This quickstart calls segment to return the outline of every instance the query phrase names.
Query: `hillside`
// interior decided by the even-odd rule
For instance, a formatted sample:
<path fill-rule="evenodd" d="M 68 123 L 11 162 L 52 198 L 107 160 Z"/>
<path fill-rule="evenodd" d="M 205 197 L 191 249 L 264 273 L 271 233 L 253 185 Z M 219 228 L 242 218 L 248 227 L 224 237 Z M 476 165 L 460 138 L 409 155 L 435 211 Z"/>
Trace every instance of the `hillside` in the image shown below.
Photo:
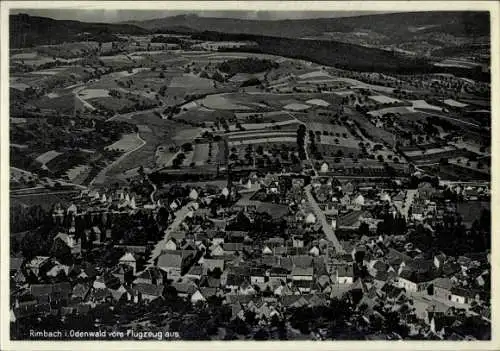
<path fill-rule="evenodd" d="M 331 32 L 351 32 L 366 29 L 387 36 L 392 39 L 405 36 L 404 40 L 409 40 L 414 35 L 432 32 L 440 32 L 460 36 L 489 36 L 489 14 L 485 12 L 415 12 L 413 13 L 401 13 L 383 14 L 349 17 L 266 21 L 248 20 L 229 18 L 217 18 L 201 17 L 194 15 L 185 15 L 142 21 L 130 21 L 124 23 L 133 24 L 151 30 L 166 29 L 176 27 L 190 28 L 197 31 L 212 31 L 230 33 L 241 33 L 292 38 L 301 38 L 307 36 L 316 36 Z"/>
<path fill-rule="evenodd" d="M 127 24 L 86 23 L 77 21 L 55 20 L 50 18 L 31 16 L 23 14 L 12 15 L 9 17 L 10 33 L 10 48 L 29 47 L 35 45 L 56 44 L 64 42 L 68 42 L 82 40 L 106 41 L 117 40 L 115 34 L 119 33 L 130 34 L 147 34 L 148 30 L 133 25 Z"/>

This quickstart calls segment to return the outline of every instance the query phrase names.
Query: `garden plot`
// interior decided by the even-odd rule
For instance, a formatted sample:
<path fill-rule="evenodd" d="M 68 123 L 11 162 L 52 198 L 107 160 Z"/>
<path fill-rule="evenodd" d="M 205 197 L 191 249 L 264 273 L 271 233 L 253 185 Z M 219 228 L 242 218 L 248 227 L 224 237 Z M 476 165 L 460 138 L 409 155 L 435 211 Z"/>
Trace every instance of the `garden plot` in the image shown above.
<path fill-rule="evenodd" d="M 79 184 L 83 183 L 89 174 L 91 169 L 91 167 L 87 165 L 79 165 L 77 166 L 72 168 L 66 172 L 66 175 L 70 181 L 74 183 Z"/>
<path fill-rule="evenodd" d="M 110 145 L 104 148 L 107 150 L 118 150 L 123 152 L 127 152 L 135 149 L 143 145 L 143 142 L 136 133 L 130 133 L 132 134 L 127 134 L 123 135 L 121 139 Z"/>
<path fill-rule="evenodd" d="M 412 103 L 414 109 L 416 108 L 425 109 L 429 109 L 438 111 L 442 111 L 442 108 L 437 106 L 428 104 L 425 100 L 413 100 L 409 101 Z"/>
<path fill-rule="evenodd" d="M 193 161 L 196 166 L 200 166 L 205 164 L 209 158 L 209 144 L 196 144 L 194 149 L 193 156 L 191 161 L 192 163 Z M 212 153 L 214 153 L 214 149 L 213 151 L 212 149 Z M 216 155 L 218 153 L 216 152 L 215 152 Z M 214 144 L 211 145 L 215 145 L 215 142 Z"/>
<path fill-rule="evenodd" d="M 205 78 L 201 78 L 193 74 L 184 74 L 181 76 L 177 76 L 172 79 L 168 87 L 175 88 L 200 89 L 210 89 L 214 87 L 214 81 L 210 79 Z"/>
<path fill-rule="evenodd" d="M 369 99 L 371 99 L 379 103 L 386 104 L 394 103 L 398 103 L 402 101 L 401 100 L 394 98 L 389 97 L 384 95 L 375 95 L 373 96 L 369 96 Z"/>
<path fill-rule="evenodd" d="M 215 95 L 210 95 L 204 98 L 201 102 L 203 106 L 210 109 L 221 110 L 251 110 L 251 108 L 247 106 L 241 105 L 233 102 L 232 99 L 228 98 L 221 94 Z"/>
<path fill-rule="evenodd" d="M 355 95 L 356 95 L 356 92 L 355 92 L 351 90 L 346 90 L 344 91 L 338 91 L 334 92 L 334 94 L 344 97 L 344 96 Z"/>
<path fill-rule="evenodd" d="M 230 146 L 244 145 L 253 144 L 260 144 L 281 143 L 296 143 L 296 136 L 290 137 L 285 136 L 283 137 L 277 137 L 261 138 L 247 139 L 236 141 L 232 141 L 228 142 L 229 147 Z"/>
<path fill-rule="evenodd" d="M 43 165 L 45 165 L 53 159 L 62 154 L 63 153 L 58 152 L 54 150 L 50 150 L 38 156 L 35 160 Z"/>
<path fill-rule="evenodd" d="M 443 103 L 449 106 L 453 107 L 462 108 L 468 106 L 468 104 L 465 104 L 452 99 L 447 99 L 443 101 Z"/>
<path fill-rule="evenodd" d="M 291 103 L 284 106 L 283 107 L 284 109 L 294 111 L 302 111 L 311 108 L 311 106 L 300 103 Z"/>
<path fill-rule="evenodd" d="M 148 71 L 150 69 L 148 68 L 141 67 L 139 68 L 134 68 L 130 71 L 125 70 L 123 71 L 109 73 L 109 74 L 105 77 L 115 79 L 132 76 L 144 71 Z"/>
<path fill-rule="evenodd" d="M 81 91 L 77 94 L 83 99 L 86 100 L 94 98 L 102 98 L 109 97 L 109 90 L 105 89 L 85 89 Z"/>
<path fill-rule="evenodd" d="M 368 114 L 375 117 L 379 117 L 384 115 L 388 113 L 399 114 L 406 114 L 414 112 L 414 111 L 412 107 L 388 107 L 390 108 L 385 108 L 368 112 Z"/>
<path fill-rule="evenodd" d="M 322 71 L 315 71 L 307 73 L 298 76 L 299 79 L 303 79 L 326 78 L 331 78 L 330 74 L 328 72 Z"/>
<path fill-rule="evenodd" d="M 312 105 L 324 107 L 330 106 L 330 104 L 324 100 L 320 99 L 311 99 L 306 101 L 307 104 Z"/>
<path fill-rule="evenodd" d="M 345 82 L 351 85 L 351 88 L 366 89 L 370 89 L 375 91 L 379 91 L 383 92 L 390 93 L 394 91 L 394 88 L 387 87 L 378 85 L 371 85 L 355 79 L 342 77 L 337 77 L 332 80 L 336 81 L 340 81 Z"/>
<path fill-rule="evenodd" d="M 324 132 L 331 136 L 344 136 L 344 138 L 352 138 L 351 134 L 345 126 L 338 125 L 334 125 L 327 123 L 314 122 L 310 122 L 308 123 L 307 124 L 307 129 L 310 130 L 314 131 L 315 133 L 319 131 L 323 135 Z"/>
<path fill-rule="evenodd" d="M 236 133 L 228 135 L 228 141 L 232 142 L 235 141 L 239 141 L 247 139 L 260 138 L 283 137 L 287 136 L 296 137 L 297 132 L 293 131 L 287 131 L 258 130 L 244 133 Z"/>
<path fill-rule="evenodd" d="M 37 75 L 44 75 L 51 76 L 59 74 L 61 72 L 66 70 L 68 68 L 64 67 L 60 67 L 56 68 L 53 68 L 44 70 L 34 71 L 30 72 L 30 74 Z"/>
<path fill-rule="evenodd" d="M 183 129 L 176 132 L 175 136 L 172 137 L 172 140 L 183 143 L 184 142 L 191 142 L 196 138 L 203 132 L 203 128 L 186 128 L 188 129 Z"/>

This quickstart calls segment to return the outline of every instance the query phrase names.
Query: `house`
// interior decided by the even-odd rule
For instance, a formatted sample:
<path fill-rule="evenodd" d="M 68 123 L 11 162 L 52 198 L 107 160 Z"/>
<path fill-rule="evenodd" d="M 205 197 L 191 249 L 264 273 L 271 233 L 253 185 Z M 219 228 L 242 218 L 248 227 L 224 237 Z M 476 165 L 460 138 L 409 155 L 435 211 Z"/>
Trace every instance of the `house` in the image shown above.
<path fill-rule="evenodd" d="M 355 210 L 348 213 L 339 217 L 336 223 L 336 227 L 340 229 L 353 230 L 357 230 L 360 226 L 365 220 L 365 219 L 370 217 L 369 212 L 359 210 Z"/>
<path fill-rule="evenodd" d="M 216 245 L 211 247 L 211 255 L 217 257 L 223 256 L 225 252 L 223 248 L 220 245 Z"/>
<path fill-rule="evenodd" d="M 294 280 L 293 284 L 294 288 L 298 289 L 301 294 L 304 294 L 311 293 L 313 288 L 313 281 L 311 280 Z"/>
<path fill-rule="evenodd" d="M 50 258 L 45 256 L 36 256 L 30 261 L 26 264 L 26 269 L 27 271 L 32 273 L 36 276 L 38 277 L 42 271 L 44 271 L 50 267 L 51 263 Z"/>
<path fill-rule="evenodd" d="M 404 289 L 408 292 L 421 292 L 426 290 L 433 278 L 428 274 L 423 274 L 407 270 L 402 271 L 397 279 L 397 286 Z"/>
<path fill-rule="evenodd" d="M 298 281 L 302 280 L 311 281 L 313 280 L 313 274 L 314 270 L 313 267 L 305 267 L 295 266 L 292 270 L 291 274 L 293 282 L 294 281 Z"/>
<path fill-rule="evenodd" d="M 128 252 L 127 251 L 119 260 L 119 264 L 122 265 L 132 268 L 132 272 L 135 276 L 136 270 L 136 265 L 137 267 L 136 259 L 132 253 Z"/>
<path fill-rule="evenodd" d="M 163 285 L 164 283 L 163 275 L 163 271 L 156 267 L 150 267 L 145 270 L 137 275 L 136 279 L 134 280 L 134 284 L 142 284 L 159 285 Z"/>
<path fill-rule="evenodd" d="M 223 259 L 203 258 L 202 258 L 199 263 L 205 268 L 206 272 L 210 272 L 217 268 L 222 272 L 224 271 L 224 261 Z"/>
<path fill-rule="evenodd" d="M 191 296 L 190 300 L 192 304 L 195 304 L 199 302 L 205 302 L 206 300 L 206 299 L 200 291 L 201 290 L 196 290 L 196 292 Z"/>
<path fill-rule="evenodd" d="M 134 289 L 136 290 L 139 295 L 139 299 L 148 301 L 149 302 L 163 295 L 164 286 L 163 285 L 159 285 L 145 284 L 142 283 L 134 285 Z"/>
<path fill-rule="evenodd" d="M 74 235 L 70 235 L 63 233 L 58 233 L 53 240 L 53 244 L 52 248 L 53 252 L 58 252 L 58 248 L 63 248 L 69 250 L 70 254 L 77 255 L 81 253 L 81 241 L 76 239 Z"/>
<path fill-rule="evenodd" d="M 329 166 L 327 162 L 323 162 L 320 168 L 320 172 L 323 173 L 325 173 L 329 171 Z"/>
<path fill-rule="evenodd" d="M 182 297 L 186 297 L 190 296 L 196 292 L 197 288 L 196 284 L 188 280 L 181 280 L 172 283 L 171 286 L 176 289 L 178 296 Z"/>
<path fill-rule="evenodd" d="M 162 270 L 166 272 L 168 277 L 176 277 L 180 276 L 181 272 L 183 259 L 180 255 L 165 253 L 158 257 L 157 267 L 161 268 Z"/>
<path fill-rule="evenodd" d="M 335 280 L 337 284 L 353 284 L 354 280 L 354 268 L 352 263 L 347 263 L 343 264 L 340 264 L 336 266 L 335 276 Z"/>
<path fill-rule="evenodd" d="M 448 299 L 458 304 L 465 305 L 469 305 L 474 301 L 479 301 L 480 299 L 479 294 L 473 290 L 472 289 L 468 289 L 457 287 L 453 287 L 450 289 L 451 295 Z"/>
<path fill-rule="evenodd" d="M 442 268 L 444 264 L 446 261 L 446 255 L 442 253 L 441 254 L 435 255 L 434 258 L 433 262 L 436 269 Z"/>
<path fill-rule="evenodd" d="M 431 184 L 427 182 L 423 182 L 418 185 L 418 197 L 422 200 L 430 200 L 431 198 L 437 191 Z"/>
<path fill-rule="evenodd" d="M 234 254 L 237 252 L 241 252 L 243 248 L 243 243 L 224 243 L 223 245 L 222 243 L 223 254 Z M 213 251 L 212 250 L 212 255 L 214 255 Z"/>
<path fill-rule="evenodd" d="M 304 247 L 304 241 L 302 236 L 293 236 L 292 240 L 292 244 L 293 248 L 300 248 Z"/>
<path fill-rule="evenodd" d="M 70 282 L 62 282 L 64 283 L 44 284 L 34 284 L 30 285 L 29 292 L 36 300 L 39 304 L 48 303 L 52 304 L 57 303 L 67 303 L 72 293 L 72 288 Z"/>
<path fill-rule="evenodd" d="M 431 295 L 432 295 L 443 300 L 451 300 L 451 290 L 453 286 L 452 281 L 448 278 L 437 278 L 432 281 L 432 283 L 430 289 Z"/>
<path fill-rule="evenodd" d="M 266 273 L 265 269 L 259 268 L 253 268 L 255 269 L 251 269 L 251 271 L 250 280 L 251 284 L 257 284 L 264 283 L 267 281 L 269 281 L 269 277 Z"/>
<path fill-rule="evenodd" d="M 185 276 L 187 279 L 196 280 L 200 280 L 203 275 L 204 271 L 204 267 L 201 265 L 193 265 L 186 274 Z"/>
<path fill-rule="evenodd" d="M 178 246 L 177 243 L 176 239 L 172 238 L 170 238 L 165 244 L 165 250 L 176 250 Z"/>

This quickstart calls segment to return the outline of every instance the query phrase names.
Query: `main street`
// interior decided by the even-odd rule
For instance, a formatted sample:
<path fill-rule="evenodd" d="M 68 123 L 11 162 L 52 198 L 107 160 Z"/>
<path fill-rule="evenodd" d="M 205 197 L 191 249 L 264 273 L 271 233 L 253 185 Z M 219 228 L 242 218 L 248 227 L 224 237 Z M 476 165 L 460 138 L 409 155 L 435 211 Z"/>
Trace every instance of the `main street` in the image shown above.
<path fill-rule="evenodd" d="M 334 231 L 332 227 L 326 218 L 326 216 L 317 203 L 311 191 L 311 186 L 309 183 L 304 189 L 309 203 L 315 215 L 317 220 L 319 220 L 322 226 L 324 232 L 328 240 L 332 242 L 335 248 L 337 253 L 344 253 L 345 251 L 340 242 L 336 236 Z"/>

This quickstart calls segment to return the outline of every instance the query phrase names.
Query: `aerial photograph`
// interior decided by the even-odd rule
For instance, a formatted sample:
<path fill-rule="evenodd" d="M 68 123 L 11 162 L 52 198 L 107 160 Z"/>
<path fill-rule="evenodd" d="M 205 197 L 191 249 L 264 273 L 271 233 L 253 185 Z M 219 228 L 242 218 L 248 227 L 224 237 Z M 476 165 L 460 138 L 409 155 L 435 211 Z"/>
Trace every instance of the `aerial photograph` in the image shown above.
<path fill-rule="evenodd" d="M 491 112 L 490 15 L 488 11 L 367 12 L 357 11 L 191 11 L 39 9 L 9 9 L 8 57 L 10 174 L 9 185 L 9 246 L 8 331 L 11 340 L 43 341 L 319 340 L 454 340 L 492 340 L 491 293 Z"/>

